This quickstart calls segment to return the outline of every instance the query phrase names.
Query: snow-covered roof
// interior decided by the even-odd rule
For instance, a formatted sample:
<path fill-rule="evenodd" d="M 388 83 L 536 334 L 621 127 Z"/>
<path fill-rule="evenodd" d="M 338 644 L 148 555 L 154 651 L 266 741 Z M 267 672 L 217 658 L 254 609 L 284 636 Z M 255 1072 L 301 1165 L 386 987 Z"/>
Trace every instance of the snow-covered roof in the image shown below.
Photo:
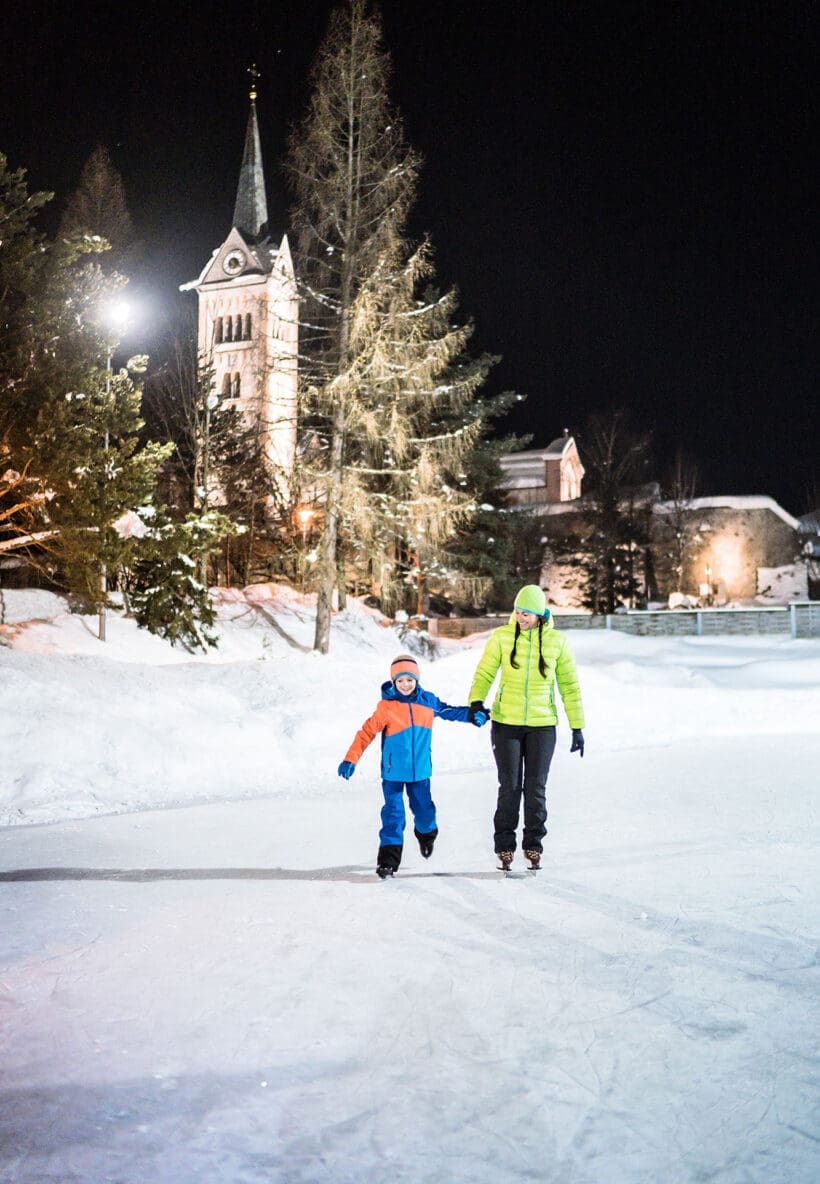
<path fill-rule="evenodd" d="M 544 451 L 545 457 L 562 457 L 574 443 L 574 438 L 566 433 L 551 442 Z"/>
<path fill-rule="evenodd" d="M 755 510 L 768 510 L 780 518 L 796 531 L 800 523 L 772 498 L 766 495 L 719 495 L 692 499 L 685 503 L 686 510 L 729 509 L 742 511 Z M 671 511 L 676 503 L 669 501 L 657 503 L 656 509 L 661 513 Z"/>

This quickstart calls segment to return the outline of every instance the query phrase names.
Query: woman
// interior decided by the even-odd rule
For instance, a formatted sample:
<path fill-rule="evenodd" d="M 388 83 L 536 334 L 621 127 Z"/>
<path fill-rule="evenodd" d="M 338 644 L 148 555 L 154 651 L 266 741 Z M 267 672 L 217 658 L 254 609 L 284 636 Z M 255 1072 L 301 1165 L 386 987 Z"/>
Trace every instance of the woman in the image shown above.
<path fill-rule="evenodd" d="M 495 848 L 503 870 L 509 870 L 514 856 L 522 791 L 524 798 L 523 848 L 533 870 L 540 866 L 543 838 L 546 833 L 546 782 L 556 742 L 557 713 L 554 688 L 557 684 L 572 731 L 571 751 L 584 753 L 583 710 L 575 664 L 565 635 L 555 630 L 542 588 L 528 584 L 517 594 L 510 622 L 491 633 L 476 671 L 469 695 L 472 710 L 483 710 L 485 698 L 500 670 L 500 681 L 491 710 L 493 751 L 499 779 L 497 807 L 494 818 Z"/>

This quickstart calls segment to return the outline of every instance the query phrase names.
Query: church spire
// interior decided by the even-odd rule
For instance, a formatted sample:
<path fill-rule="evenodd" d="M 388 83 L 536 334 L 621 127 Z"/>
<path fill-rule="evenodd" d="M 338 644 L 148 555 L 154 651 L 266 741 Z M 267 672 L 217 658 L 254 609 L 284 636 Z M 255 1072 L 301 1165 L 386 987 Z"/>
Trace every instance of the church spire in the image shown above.
<path fill-rule="evenodd" d="M 253 64 L 248 71 L 251 77 L 250 108 L 233 219 L 233 225 L 250 241 L 258 241 L 267 236 L 268 228 L 267 202 L 262 162 L 260 139 L 256 112 L 257 80 L 261 76 Z"/>

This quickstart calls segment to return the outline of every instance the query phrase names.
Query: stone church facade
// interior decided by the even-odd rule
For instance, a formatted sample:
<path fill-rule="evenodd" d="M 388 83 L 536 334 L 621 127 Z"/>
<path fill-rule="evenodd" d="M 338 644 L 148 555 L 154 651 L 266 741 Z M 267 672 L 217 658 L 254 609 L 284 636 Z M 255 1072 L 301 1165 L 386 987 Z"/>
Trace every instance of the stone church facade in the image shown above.
<path fill-rule="evenodd" d="M 214 252 L 198 278 L 181 288 L 198 293 L 198 353 L 212 371 L 214 392 L 221 407 L 236 406 L 250 423 L 259 423 L 270 468 L 285 489 L 295 461 L 297 429 L 298 300 L 294 267 L 286 234 L 277 241 L 270 236 L 254 84 L 250 93 L 250 108 L 232 225 L 226 239 Z"/>

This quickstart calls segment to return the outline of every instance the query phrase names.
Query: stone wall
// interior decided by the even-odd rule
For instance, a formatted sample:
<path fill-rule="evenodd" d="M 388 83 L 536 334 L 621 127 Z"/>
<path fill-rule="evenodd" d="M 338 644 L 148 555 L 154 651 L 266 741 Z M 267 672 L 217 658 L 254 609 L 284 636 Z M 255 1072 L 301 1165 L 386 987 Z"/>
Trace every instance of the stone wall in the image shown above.
<path fill-rule="evenodd" d="M 561 630 L 606 629 L 638 636 L 722 636 L 777 635 L 803 639 L 820 639 L 820 602 L 803 602 L 784 607 L 740 609 L 719 609 L 636 611 L 600 616 L 583 613 L 553 613 L 555 627 Z M 496 616 L 472 618 L 431 618 L 427 624 L 432 637 L 456 639 L 494 629 L 508 620 L 508 614 Z"/>
<path fill-rule="evenodd" d="M 800 542 L 796 522 L 768 497 L 697 499 L 682 517 L 685 545 L 685 560 L 681 582 L 674 569 L 673 519 L 661 502 L 652 514 L 650 553 L 654 586 L 648 590 L 664 603 L 672 592 L 680 591 L 718 605 L 734 600 L 750 600 L 759 594 L 759 570 L 784 569 L 799 560 Z M 577 505 L 563 514 L 552 511 L 541 519 L 546 540 L 541 581 L 551 603 L 564 608 L 580 606 L 580 579 L 578 566 L 560 560 L 551 541 L 572 536 L 583 538 L 587 528 Z M 794 598 L 797 585 L 786 587 L 784 583 L 782 596 L 770 593 L 771 603 L 785 603 Z"/>

